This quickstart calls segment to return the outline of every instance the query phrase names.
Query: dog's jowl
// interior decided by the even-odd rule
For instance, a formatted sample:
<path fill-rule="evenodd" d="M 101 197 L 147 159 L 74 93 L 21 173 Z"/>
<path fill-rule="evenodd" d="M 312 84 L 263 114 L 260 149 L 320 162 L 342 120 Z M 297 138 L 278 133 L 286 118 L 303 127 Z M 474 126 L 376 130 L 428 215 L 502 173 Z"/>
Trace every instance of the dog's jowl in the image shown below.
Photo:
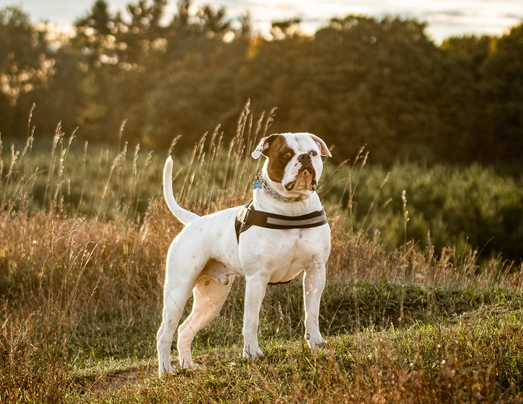
<path fill-rule="evenodd" d="M 253 199 L 247 206 L 235 207 L 204 216 L 199 216 L 180 207 L 174 198 L 172 188 L 172 160 L 168 157 L 164 170 L 164 195 L 170 210 L 185 226 L 172 243 L 168 251 L 164 292 L 164 303 L 162 323 L 157 336 L 157 344 L 160 374 L 172 372 L 170 353 L 174 334 L 178 327 L 178 352 L 180 365 L 185 368 L 192 368 L 191 344 L 196 333 L 211 322 L 219 313 L 236 276 L 244 276 L 246 283 L 243 324 L 244 358 L 264 356 L 258 344 L 259 314 L 267 285 L 286 282 L 303 273 L 305 312 L 305 337 L 311 349 L 325 342 L 319 330 L 319 314 L 320 300 L 325 284 L 326 270 L 325 266 L 330 252 L 330 231 L 320 199 L 315 191 L 323 169 L 322 156 L 331 156 L 327 146 L 319 137 L 306 133 L 291 134 L 276 134 L 263 138 L 252 155 L 255 160 L 263 155 L 266 159 L 259 177 L 254 186 Z M 193 298 L 192 312 L 179 328 L 180 317 L 192 292 Z"/>

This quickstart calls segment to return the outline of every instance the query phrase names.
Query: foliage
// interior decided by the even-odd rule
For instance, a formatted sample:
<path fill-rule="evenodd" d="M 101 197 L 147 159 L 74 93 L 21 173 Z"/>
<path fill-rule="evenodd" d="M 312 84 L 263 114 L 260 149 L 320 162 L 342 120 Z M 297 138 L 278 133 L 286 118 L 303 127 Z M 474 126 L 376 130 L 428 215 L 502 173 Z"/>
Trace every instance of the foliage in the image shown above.
<path fill-rule="evenodd" d="M 0 45 L 9 51 L 0 55 L 0 127 L 4 141 L 0 146 L 0 401 L 8 403 L 147 402 L 501 402 L 523 402 L 522 266 L 503 257 L 519 259 L 523 232 L 521 176 L 517 164 L 512 172 L 482 166 L 394 165 L 397 160 L 428 162 L 504 161 L 516 158 L 521 146 L 521 25 L 502 38 L 452 37 L 439 47 L 426 39 L 423 23 L 391 17 L 380 20 L 353 16 L 334 19 L 312 37 L 301 36 L 297 19 L 273 23 L 273 42 L 251 33 L 247 13 L 238 29 L 226 17 L 225 10 L 206 6 L 190 13 L 191 0 L 180 1 L 174 20 L 163 25 L 164 0 L 140 0 L 127 6 L 126 15 L 111 13 L 105 0 L 97 0 L 86 14 L 75 22 L 77 34 L 57 47 L 17 7 L 0 10 Z M 311 130 L 335 145 L 338 159 L 358 155 L 351 164 L 327 165 L 320 193 L 326 204 L 333 235 L 327 286 L 322 301 L 321 324 L 329 344 L 312 355 L 303 342 L 303 319 L 300 282 L 269 288 L 261 316 L 261 339 L 267 358 L 249 362 L 240 359 L 243 282 L 237 281 L 219 318 L 196 338 L 194 346 L 202 371 L 178 371 L 169 381 L 155 378 L 154 334 L 159 326 L 165 255 L 169 241 L 182 229 L 158 198 L 164 153 L 147 152 L 152 148 L 176 152 L 175 185 L 181 203 L 202 214 L 245 202 L 258 163 L 244 157 L 273 122 L 273 113 L 255 118 L 243 104 L 251 97 L 261 109 L 279 106 L 275 130 Z M 366 142 L 374 159 L 389 167 L 366 166 L 368 154 L 356 153 Z M 5 144 L 6 134 L 15 142 L 10 148 Z M 111 148 L 87 143 L 110 142 Z"/>
<path fill-rule="evenodd" d="M 0 270 L 0 400 L 7 403 L 148 402 L 196 401 L 259 402 L 369 402 L 379 400 L 399 402 L 521 402 L 523 398 L 521 293 L 522 269 L 493 258 L 480 272 L 476 255 L 449 248 L 438 257 L 431 248 L 419 249 L 410 242 L 391 252 L 376 233 L 372 238 L 357 229 L 360 191 L 367 198 L 373 175 L 367 182 L 358 163 L 328 174 L 323 186 L 332 229 L 332 251 L 321 309 L 321 325 L 329 343 L 312 355 L 301 338 L 304 332 L 300 281 L 269 288 L 261 314 L 261 340 L 267 357 L 253 362 L 239 359 L 244 285 L 240 278 L 235 284 L 219 318 L 194 340 L 195 355 L 205 367 L 200 371 L 178 371 L 171 379 L 160 381 L 155 375 L 155 334 L 160 322 L 165 253 L 172 238 L 182 229 L 159 197 L 162 158 L 138 151 L 128 154 L 126 144 L 117 149 L 78 147 L 58 129 L 48 152 L 38 151 L 31 136 L 19 151 L 14 145 L 1 161 Z M 244 157 L 267 132 L 273 117 L 264 115 L 254 119 L 247 106 L 239 119 L 237 133 L 227 148 L 219 131 L 197 143 L 193 155 L 184 160 L 176 159 L 175 184 L 181 203 L 202 214 L 242 203 L 247 197 L 249 180 L 259 167 L 255 161 Z M 472 167 L 474 178 L 494 176 L 494 172 Z M 409 193 L 403 202 L 409 209 L 414 199 Z M 334 188 L 344 183 L 346 199 Z M 373 191 L 385 192 L 386 183 Z M 351 209 L 336 205 L 339 199 Z"/>
<path fill-rule="evenodd" d="M 425 168 L 413 164 L 394 166 L 388 171 L 370 165 L 361 172 L 362 167 L 355 166 L 342 168 L 328 178 L 323 186 L 325 200 L 335 203 L 339 203 L 353 214 L 349 218 L 354 231 L 363 231 L 371 235 L 379 230 L 381 239 L 393 248 L 397 248 L 412 239 L 422 248 L 431 248 L 441 255 L 448 246 L 458 249 L 461 254 L 475 250 L 484 257 L 492 258 L 501 252 L 508 259 L 520 259 L 520 246 L 523 241 L 523 195 L 521 178 L 497 172 L 494 167 L 436 165 L 430 168 Z M 350 185 L 342 178 L 352 178 Z M 355 190 L 351 195 L 348 184 Z"/>
<path fill-rule="evenodd" d="M 368 163 L 368 153 L 362 152 L 349 164 L 345 162 L 337 166 L 326 164 L 319 191 L 326 205 L 343 216 L 340 222 L 352 235 L 376 238 L 392 251 L 398 248 L 430 251 L 433 256 L 446 256 L 451 248 L 460 256 L 472 255 L 479 258 L 481 272 L 490 259 L 497 258 L 517 261 L 522 259 L 520 246 L 523 242 L 523 179 L 503 165 L 492 167 L 435 165 L 427 169 L 415 164 L 394 165 L 389 171 Z M 59 125 L 52 142 L 30 136 L 25 143 L 6 145 L 0 158 L 0 209 L 8 211 L 24 211 L 37 212 L 43 208 L 53 209 L 70 218 L 79 214 L 104 220 L 128 220 L 140 222 L 146 214 L 150 202 L 160 196 L 160 176 L 165 154 L 144 150 L 138 145 L 132 151 L 125 140 L 124 127 L 120 133 L 121 148 L 83 144 L 74 133 L 67 137 Z M 244 203 L 260 163 L 246 157 L 273 122 L 274 114 L 254 116 L 248 103 L 239 118 L 236 136 L 227 144 L 227 137 L 218 125 L 211 135 L 204 135 L 193 147 L 192 153 L 175 157 L 175 186 L 183 203 L 210 212 L 218 207 Z M 179 146 L 176 138 L 170 148 L 175 152 Z"/>
<path fill-rule="evenodd" d="M 0 113 L 2 117 L 0 124 L 0 132 L 10 134 L 14 136 L 27 136 L 27 128 L 24 123 L 32 103 L 45 93 L 49 85 L 50 78 L 56 71 L 54 66 L 55 62 L 50 53 L 49 46 L 44 33 L 36 30 L 31 24 L 29 16 L 16 7 L 4 7 L 0 11 Z"/>
<path fill-rule="evenodd" d="M 336 147 L 340 161 L 355 154 L 365 144 L 380 163 L 389 166 L 398 161 L 481 163 L 516 161 L 522 148 L 522 24 L 499 38 L 469 36 L 448 38 L 439 47 L 428 39 L 423 22 L 390 16 L 380 19 L 358 16 L 335 17 L 311 37 L 300 34 L 298 18 L 272 23 L 271 41 L 252 32 L 249 13 L 233 23 L 223 8 L 193 5 L 192 0 L 179 1 L 177 14 L 167 23 L 165 13 L 166 0 L 132 0 L 124 10 L 113 15 L 106 0 L 96 0 L 86 14 L 75 21 L 76 35 L 57 46 L 46 40 L 50 33 L 32 26 L 28 15 L 16 7 L 2 9 L 0 25 L 8 52 L 0 64 L 2 81 L 11 83 L 0 92 L 1 131 L 4 136 L 26 138 L 27 131 L 24 118 L 35 101 L 34 120 L 42 132 L 51 137 L 59 120 L 67 132 L 79 126 L 78 135 L 90 141 L 118 143 L 121 124 L 126 120 L 126 136 L 132 146 L 139 143 L 153 149 L 167 149 L 175 136 L 180 135 L 179 151 L 190 148 L 202 133 L 214 131 L 210 123 L 219 122 L 228 134 L 234 131 L 236 117 L 249 98 L 260 111 L 278 107 L 278 120 L 273 127 L 277 131 L 313 131 Z"/>

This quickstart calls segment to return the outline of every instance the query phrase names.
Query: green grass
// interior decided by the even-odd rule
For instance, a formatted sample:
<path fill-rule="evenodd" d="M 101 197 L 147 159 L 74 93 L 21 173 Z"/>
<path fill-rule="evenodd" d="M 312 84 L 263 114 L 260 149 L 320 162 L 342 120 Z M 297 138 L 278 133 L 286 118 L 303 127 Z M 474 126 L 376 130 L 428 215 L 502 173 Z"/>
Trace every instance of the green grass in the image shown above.
<path fill-rule="evenodd" d="M 76 375 L 76 380 L 87 390 L 86 401 L 127 402 L 159 402 L 168 397 L 175 402 L 329 402 L 336 400 L 358 403 L 380 400 L 387 402 L 516 402 L 523 399 L 517 392 L 523 381 L 523 357 L 521 353 L 523 324 L 521 310 L 483 309 L 437 325 L 418 324 L 401 329 L 393 328 L 383 331 L 371 327 L 354 334 L 343 334 L 329 338 L 329 344 L 313 355 L 302 342 L 272 339 L 266 343 L 266 358 L 249 362 L 239 358 L 240 347 L 203 349 L 198 349 L 203 369 L 199 371 L 179 370 L 165 382 L 153 377 L 154 363 L 141 361 L 130 366 L 121 360 L 92 369 L 89 373 Z M 100 379 L 100 374 L 104 374 L 106 379 Z"/>
<path fill-rule="evenodd" d="M 179 370 L 165 381 L 156 377 L 155 335 L 160 323 L 165 256 L 170 241 L 182 228 L 161 200 L 161 171 L 165 155 L 79 145 L 58 133 L 52 146 L 32 145 L 3 151 L 0 199 L 0 402 L 12 403 L 143 402 L 422 402 L 523 402 L 523 275 L 520 265 L 498 257 L 480 262 L 474 248 L 449 243 L 440 249 L 433 244 L 409 241 L 417 215 L 416 204 L 431 195 L 454 200 L 452 186 L 446 194 L 439 183 L 449 173 L 468 184 L 477 173 L 485 185 L 498 180 L 493 170 L 435 168 L 428 174 L 397 166 L 385 183 L 386 172 L 363 164 L 363 158 L 337 168 L 327 166 L 322 190 L 332 231 L 332 252 L 328 267 L 328 280 L 321 307 L 321 328 L 329 343 L 317 353 L 311 353 L 304 342 L 301 281 L 269 288 L 261 311 L 260 342 L 266 358 L 250 361 L 241 360 L 241 336 L 244 282 L 237 280 L 219 318 L 199 333 L 194 343 L 194 358 L 204 369 L 195 371 Z M 254 119 L 247 109 L 240 119 L 238 132 L 229 147 L 218 132 L 197 144 L 192 156 L 175 158 L 175 187 L 183 204 L 202 214 L 245 202 L 258 163 L 246 156 L 263 132 L 268 120 Z M 500 183 L 497 210 L 518 180 L 511 176 Z M 396 248 L 386 233 L 396 225 L 400 242 Z M 426 192 L 419 197 L 408 185 L 425 184 Z M 390 183 L 406 185 L 406 207 L 399 188 L 389 189 Z M 447 215 L 436 210 L 428 216 Z"/>

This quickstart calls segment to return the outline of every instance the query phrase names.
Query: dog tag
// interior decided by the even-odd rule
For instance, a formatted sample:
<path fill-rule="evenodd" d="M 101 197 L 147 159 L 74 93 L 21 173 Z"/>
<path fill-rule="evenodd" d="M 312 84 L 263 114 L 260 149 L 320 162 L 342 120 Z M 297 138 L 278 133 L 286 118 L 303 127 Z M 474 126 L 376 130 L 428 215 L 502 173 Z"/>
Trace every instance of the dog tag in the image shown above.
<path fill-rule="evenodd" d="M 262 187 L 262 181 L 256 181 L 253 183 L 254 189 L 261 189 Z"/>

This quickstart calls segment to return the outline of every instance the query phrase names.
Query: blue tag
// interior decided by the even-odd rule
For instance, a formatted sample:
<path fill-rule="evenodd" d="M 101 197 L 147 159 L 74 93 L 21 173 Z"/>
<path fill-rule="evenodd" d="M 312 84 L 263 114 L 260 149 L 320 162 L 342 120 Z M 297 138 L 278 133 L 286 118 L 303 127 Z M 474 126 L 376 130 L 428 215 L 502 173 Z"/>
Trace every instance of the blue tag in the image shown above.
<path fill-rule="evenodd" d="M 252 184 L 254 185 L 254 189 L 261 189 L 262 187 L 262 181 L 256 181 Z"/>

